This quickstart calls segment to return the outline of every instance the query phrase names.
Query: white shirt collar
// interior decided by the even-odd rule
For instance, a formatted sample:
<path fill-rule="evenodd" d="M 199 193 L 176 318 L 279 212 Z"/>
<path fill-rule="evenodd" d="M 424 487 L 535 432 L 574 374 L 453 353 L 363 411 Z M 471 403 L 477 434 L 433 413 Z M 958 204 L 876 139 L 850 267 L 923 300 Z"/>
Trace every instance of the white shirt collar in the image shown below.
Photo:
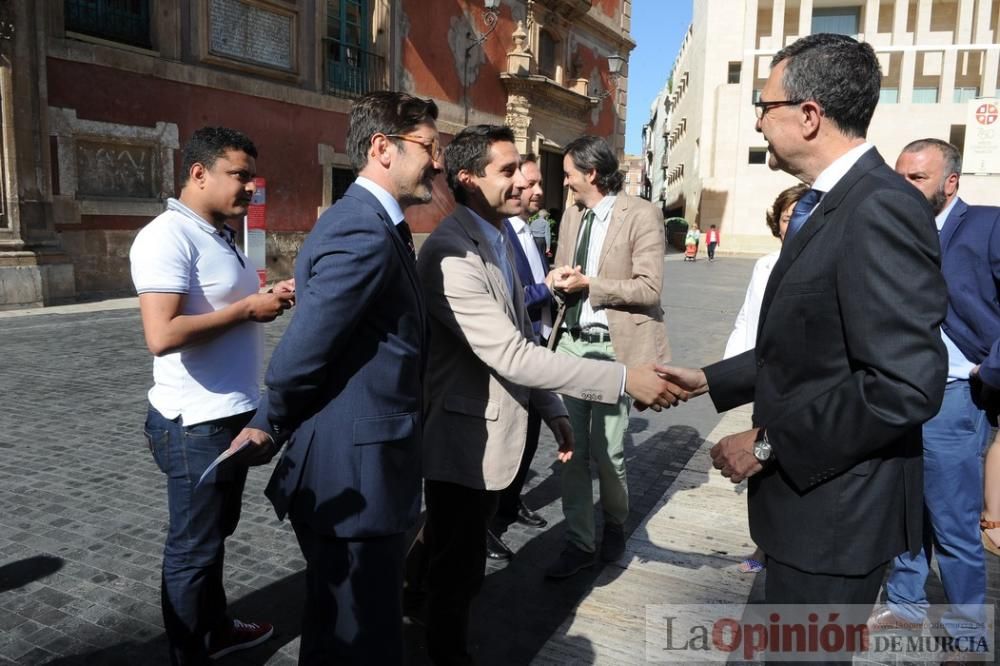
<path fill-rule="evenodd" d="M 397 225 L 404 221 L 404 214 L 398 202 L 390 193 L 370 179 L 362 176 L 357 176 L 355 183 L 367 190 L 376 198 L 389 215 L 391 220 Z"/>
<path fill-rule="evenodd" d="M 812 185 L 812 189 L 818 190 L 825 194 L 832 190 L 843 177 L 867 151 L 873 148 L 872 144 L 865 142 L 853 148 L 830 164 L 816 179 Z"/>
<path fill-rule="evenodd" d="M 219 234 L 220 232 L 216 227 L 204 219 L 183 203 L 179 199 L 173 198 L 167 198 L 167 209 L 178 213 L 194 222 L 206 232 L 214 234 Z"/>
<path fill-rule="evenodd" d="M 528 223 L 520 217 L 517 216 L 508 218 L 508 220 L 516 234 L 520 234 L 522 230 L 528 227 Z"/>
<path fill-rule="evenodd" d="M 938 231 L 941 231 L 949 216 L 959 199 L 960 198 L 956 195 L 952 200 L 935 218 L 936 224 Z"/>
<path fill-rule="evenodd" d="M 616 201 L 616 195 L 612 194 L 604 196 L 598 204 L 592 208 L 596 219 L 603 222 L 609 217 Z"/>

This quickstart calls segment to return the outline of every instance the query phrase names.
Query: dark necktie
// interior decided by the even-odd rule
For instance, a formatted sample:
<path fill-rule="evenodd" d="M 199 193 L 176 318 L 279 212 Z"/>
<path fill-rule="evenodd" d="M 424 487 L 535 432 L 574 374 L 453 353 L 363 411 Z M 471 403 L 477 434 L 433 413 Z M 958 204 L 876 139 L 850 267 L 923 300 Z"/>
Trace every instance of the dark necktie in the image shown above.
<path fill-rule="evenodd" d="M 822 196 L 823 192 L 813 189 L 809 189 L 803 195 L 796 204 L 793 210 L 783 242 L 783 246 L 787 246 L 796 233 L 799 231 Z"/>
<path fill-rule="evenodd" d="M 582 271 L 586 272 L 589 246 L 592 225 L 595 215 L 592 210 L 588 210 L 584 216 L 573 266 L 580 266 Z M 583 292 L 576 292 L 575 299 L 566 309 L 565 321 L 567 328 L 572 331 L 579 328 L 579 324 L 582 307 Z"/>
<path fill-rule="evenodd" d="M 396 225 L 396 229 L 404 244 L 408 249 L 412 259 L 416 259 L 414 243 L 412 234 L 407 222 L 404 220 Z"/>

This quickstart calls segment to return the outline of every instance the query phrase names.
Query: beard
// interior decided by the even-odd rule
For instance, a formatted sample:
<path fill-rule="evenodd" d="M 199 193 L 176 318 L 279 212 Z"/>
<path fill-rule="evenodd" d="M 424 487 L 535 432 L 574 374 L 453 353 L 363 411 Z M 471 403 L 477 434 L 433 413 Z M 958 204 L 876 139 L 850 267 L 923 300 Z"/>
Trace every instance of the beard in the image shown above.
<path fill-rule="evenodd" d="M 944 209 L 947 204 L 948 198 L 945 193 L 943 185 L 927 200 L 931 206 L 935 216 L 940 214 Z"/>

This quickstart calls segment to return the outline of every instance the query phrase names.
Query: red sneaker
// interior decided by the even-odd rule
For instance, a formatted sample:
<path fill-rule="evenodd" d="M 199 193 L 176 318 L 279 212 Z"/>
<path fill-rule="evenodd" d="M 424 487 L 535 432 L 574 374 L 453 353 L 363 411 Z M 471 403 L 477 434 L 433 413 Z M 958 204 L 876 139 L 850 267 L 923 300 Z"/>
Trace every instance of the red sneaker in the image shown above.
<path fill-rule="evenodd" d="M 232 625 L 228 631 L 212 632 L 204 637 L 210 659 L 218 659 L 233 652 L 254 647 L 268 640 L 273 635 L 273 626 L 268 623 L 245 623 L 233 618 Z"/>

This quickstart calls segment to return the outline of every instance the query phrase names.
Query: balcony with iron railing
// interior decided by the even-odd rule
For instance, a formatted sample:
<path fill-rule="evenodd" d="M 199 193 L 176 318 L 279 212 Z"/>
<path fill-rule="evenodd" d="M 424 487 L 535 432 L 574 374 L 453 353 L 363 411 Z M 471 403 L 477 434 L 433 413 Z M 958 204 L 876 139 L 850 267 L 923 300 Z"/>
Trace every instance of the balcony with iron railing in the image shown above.
<path fill-rule="evenodd" d="M 65 30 L 143 48 L 151 48 L 150 11 L 150 0 L 64 0 Z"/>
<path fill-rule="evenodd" d="M 325 88 L 328 93 L 350 97 L 354 97 L 387 87 L 385 58 L 373 52 L 363 50 L 354 45 L 348 44 L 332 38 L 323 38 L 325 67 Z"/>

